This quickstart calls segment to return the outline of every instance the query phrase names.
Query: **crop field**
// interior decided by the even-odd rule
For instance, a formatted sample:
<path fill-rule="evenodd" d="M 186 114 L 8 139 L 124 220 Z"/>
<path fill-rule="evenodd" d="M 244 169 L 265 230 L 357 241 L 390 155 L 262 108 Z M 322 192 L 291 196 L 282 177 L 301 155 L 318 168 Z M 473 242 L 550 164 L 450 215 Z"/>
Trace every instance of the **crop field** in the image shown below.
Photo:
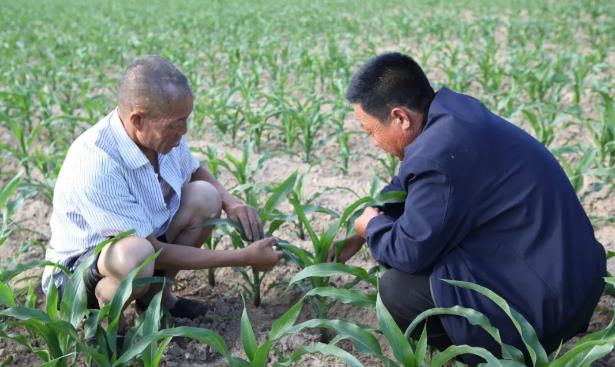
<path fill-rule="evenodd" d="M 297 366 L 459 366 L 453 357 L 466 352 L 484 356 L 491 366 L 523 366 L 518 360 L 499 361 L 481 349 L 458 345 L 441 352 L 427 349 L 425 335 L 416 341 L 403 336 L 377 294 L 378 267 L 365 248 L 346 265 L 325 263 L 329 248 L 352 231 L 352 223 L 362 207 L 399 199 L 377 194 L 396 172 L 398 161 L 375 148 L 353 115 L 344 95 L 352 73 L 363 61 L 386 50 L 411 54 L 424 69 L 436 90 L 443 86 L 478 98 L 491 110 L 525 129 L 553 152 L 565 170 L 593 224 L 596 236 L 611 255 L 615 249 L 615 2 L 607 0 L 515 1 L 309 1 L 305 0 L 223 1 L 174 1 L 0 0 L 0 366 Z M 55 182 L 71 141 L 116 107 L 116 90 L 125 67 L 139 55 L 158 54 L 174 63 L 190 80 L 195 98 L 187 139 L 196 157 L 235 195 L 258 209 L 266 231 L 278 238 L 285 259 L 266 274 L 246 267 L 180 272 L 173 287 L 176 294 L 204 301 L 211 309 L 196 320 L 164 318 L 159 302 L 139 316 L 132 305 L 125 310 L 126 323 L 120 322 L 121 310 L 133 287 L 134 272 L 122 284 L 114 300 L 101 310 L 86 310 L 79 270 L 71 279 L 60 303 L 55 289 L 46 297 L 40 287 Z M 610 277 L 587 332 L 564 344 L 557 355 L 547 355 L 532 335 L 533 329 L 525 319 L 517 319 L 536 366 L 615 366 L 614 278 Z M 239 248 L 247 245 L 229 220 L 216 220 L 214 234 L 203 246 L 210 249 Z M 498 337 L 488 321 L 475 319 L 480 325 Z M 474 284 L 455 284 L 482 292 L 486 291 Z M 615 273 L 615 260 L 606 260 L 610 273 Z M 116 342 L 118 334 L 126 335 L 120 349 Z M 477 317 L 469 310 L 463 311 L 463 317 Z"/>

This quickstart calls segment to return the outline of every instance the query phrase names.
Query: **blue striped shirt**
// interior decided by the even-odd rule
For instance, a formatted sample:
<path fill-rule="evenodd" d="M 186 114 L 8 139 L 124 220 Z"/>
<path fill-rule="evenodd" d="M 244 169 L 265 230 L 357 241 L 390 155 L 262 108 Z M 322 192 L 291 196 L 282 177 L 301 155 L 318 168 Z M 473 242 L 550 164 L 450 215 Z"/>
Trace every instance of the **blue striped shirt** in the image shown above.
<path fill-rule="evenodd" d="M 156 174 L 151 164 L 143 153 L 127 134 L 116 110 L 80 135 L 69 149 L 55 185 L 51 221 L 51 237 L 45 259 L 65 265 L 106 239 L 126 230 L 134 229 L 137 236 L 146 237 L 152 234 L 159 236 L 164 234 L 179 207 L 182 187 L 190 181 L 191 175 L 199 168 L 199 162 L 193 157 L 185 140 L 166 154 L 159 154 L 159 175 Z M 41 285 L 46 292 L 52 277 L 59 287 L 62 280 L 58 271 L 53 275 L 53 267 L 46 267 Z"/>

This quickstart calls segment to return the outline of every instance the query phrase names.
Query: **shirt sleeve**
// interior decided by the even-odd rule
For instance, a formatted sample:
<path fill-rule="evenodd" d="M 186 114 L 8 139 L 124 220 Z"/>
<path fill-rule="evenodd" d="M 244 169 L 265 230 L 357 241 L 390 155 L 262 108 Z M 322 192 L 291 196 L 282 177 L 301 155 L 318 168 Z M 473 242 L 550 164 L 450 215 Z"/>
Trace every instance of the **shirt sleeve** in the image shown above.
<path fill-rule="evenodd" d="M 129 188 L 124 178 L 116 172 L 95 172 L 91 175 L 87 175 L 83 183 L 83 189 L 76 193 L 82 216 L 90 227 L 90 231 L 97 233 L 104 237 L 110 237 L 127 230 L 135 230 L 135 234 L 144 238 L 155 232 L 153 226 L 149 221 L 142 207 L 130 192 Z"/>
<path fill-rule="evenodd" d="M 443 253 L 450 248 L 453 229 L 450 222 L 450 215 L 453 203 L 452 186 L 450 181 L 445 175 L 432 165 L 421 163 L 422 167 L 411 174 L 407 173 L 405 178 L 407 190 L 407 195 L 402 214 L 397 218 L 385 213 L 370 220 L 366 229 L 367 241 L 375 260 L 404 272 L 417 273 L 424 271 L 431 267 L 439 257 Z"/>

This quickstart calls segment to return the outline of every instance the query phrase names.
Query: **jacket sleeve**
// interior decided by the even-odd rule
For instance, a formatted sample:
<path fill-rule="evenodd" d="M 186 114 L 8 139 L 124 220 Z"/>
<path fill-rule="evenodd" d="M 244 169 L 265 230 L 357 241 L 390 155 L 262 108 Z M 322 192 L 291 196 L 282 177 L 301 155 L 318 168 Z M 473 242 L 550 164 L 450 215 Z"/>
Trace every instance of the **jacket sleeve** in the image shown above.
<path fill-rule="evenodd" d="M 445 174 L 434 165 L 429 162 L 413 162 L 411 169 L 406 168 L 405 173 L 400 172 L 398 176 L 404 183 L 407 194 L 402 215 L 397 218 L 386 213 L 374 218 L 369 222 L 366 230 L 367 240 L 375 260 L 388 265 L 401 271 L 412 273 L 422 272 L 432 267 L 439 257 L 453 246 L 452 240 L 456 225 L 451 220 L 451 214 L 454 210 L 454 196 L 452 184 Z"/>

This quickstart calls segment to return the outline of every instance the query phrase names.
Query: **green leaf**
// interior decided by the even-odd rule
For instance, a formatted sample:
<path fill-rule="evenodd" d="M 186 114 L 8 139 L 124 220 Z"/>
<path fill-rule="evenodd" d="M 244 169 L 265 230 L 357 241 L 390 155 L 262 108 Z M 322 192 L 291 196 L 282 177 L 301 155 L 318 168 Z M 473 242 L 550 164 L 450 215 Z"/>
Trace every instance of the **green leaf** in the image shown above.
<path fill-rule="evenodd" d="M 337 334 L 350 339 L 360 353 L 369 353 L 378 356 L 382 356 L 382 352 L 378 341 L 374 335 L 367 331 L 367 329 L 354 323 L 343 320 L 313 319 L 298 324 L 287 330 L 286 334 L 294 334 L 306 328 L 326 328 L 335 330 Z"/>
<path fill-rule="evenodd" d="M 182 326 L 163 330 L 151 335 L 148 335 L 131 346 L 113 365 L 114 367 L 123 365 L 133 360 L 136 356 L 140 355 L 147 346 L 154 342 L 164 338 L 180 336 L 197 340 L 210 346 L 228 360 L 230 356 L 228 349 L 223 339 L 220 335 L 213 331 L 203 328 Z"/>
<path fill-rule="evenodd" d="M 366 270 L 360 267 L 356 266 L 338 263 L 322 263 L 320 264 L 312 265 L 304 269 L 293 277 L 289 283 L 290 285 L 306 278 L 315 277 L 328 277 L 334 275 L 338 275 L 342 274 L 355 276 L 372 284 L 376 281 L 375 277 L 368 274 Z"/>
<path fill-rule="evenodd" d="M 280 240 L 278 239 L 276 245 L 284 254 L 287 257 L 293 262 L 303 268 L 307 267 L 313 263 L 313 257 L 311 253 L 300 247 L 291 244 L 286 241 Z"/>
<path fill-rule="evenodd" d="M 28 270 L 36 268 L 40 268 L 46 266 L 51 266 L 55 268 L 59 268 L 66 273 L 70 273 L 67 268 L 56 263 L 46 260 L 36 260 L 28 262 L 20 263 L 13 268 L 9 270 L 5 270 L 0 273 L 0 281 L 4 282 L 8 282 L 16 276 Z"/>
<path fill-rule="evenodd" d="M 538 367 L 542 367 L 548 365 L 548 358 L 544 349 L 540 343 L 534 329 L 528 321 L 519 313 L 510 307 L 506 301 L 494 292 L 485 287 L 475 284 L 467 282 L 452 280 L 448 280 L 444 279 L 444 281 L 452 285 L 459 287 L 473 290 L 487 297 L 499 307 L 511 320 L 516 329 L 519 333 L 530 355 L 533 364 Z"/>
<path fill-rule="evenodd" d="M 502 363 L 486 349 L 478 347 L 473 347 L 465 345 L 453 345 L 441 352 L 436 354 L 433 358 L 430 367 L 440 367 L 449 361 L 454 359 L 459 356 L 465 354 L 471 354 L 482 357 L 486 360 L 489 367 L 502 367 Z"/>
<path fill-rule="evenodd" d="M 589 366 L 594 361 L 601 358 L 609 353 L 613 348 L 615 344 L 615 339 L 609 338 L 610 339 L 594 340 L 577 343 L 573 348 L 563 355 L 550 363 L 548 367 Z"/>
<path fill-rule="evenodd" d="M 72 352 L 65 355 L 63 355 L 48 361 L 37 366 L 40 367 L 52 367 L 61 366 L 60 361 L 61 361 L 71 356 L 73 356 L 77 354 L 76 352 Z"/>
<path fill-rule="evenodd" d="M 269 354 L 272 347 L 274 341 L 270 339 L 257 348 L 255 352 L 254 357 L 250 364 L 251 367 L 263 367 L 267 366 Z"/>
<path fill-rule="evenodd" d="M 408 340 L 401 331 L 386 308 L 382 302 L 379 294 L 378 293 L 376 305 L 376 311 L 379 325 L 386 339 L 391 346 L 391 348 L 396 359 L 404 366 L 410 367 L 415 366 L 415 357 L 410 344 Z"/>
<path fill-rule="evenodd" d="M 0 210 L 6 206 L 10 197 L 12 196 L 19 186 L 21 182 L 21 173 L 18 173 L 7 183 L 5 185 L 0 191 Z"/>
<path fill-rule="evenodd" d="M 303 306 L 303 300 L 300 300 L 287 311 L 283 315 L 273 322 L 271 330 L 269 334 L 269 340 L 275 341 L 277 340 L 286 333 L 288 329 L 292 327 L 296 321 L 300 313 Z"/>
<path fill-rule="evenodd" d="M 0 305 L 4 305 L 10 307 L 16 307 L 16 304 L 14 299 L 13 292 L 9 286 L 5 283 L 4 282 L 0 282 Z"/>
<path fill-rule="evenodd" d="M 46 313 L 40 310 L 32 308 L 24 307 L 13 307 L 0 311 L 1 316 L 11 317 L 20 320 L 34 320 L 39 321 L 43 323 L 49 323 L 52 321 Z"/>
<path fill-rule="evenodd" d="M 315 257 L 319 263 L 325 263 L 327 257 L 329 249 L 334 242 L 337 235 L 341 227 L 341 223 L 339 219 L 333 221 L 327 228 L 325 232 L 321 234 L 320 239 L 318 246 L 315 246 Z"/>
<path fill-rule="evenodd" d="M 348 218 L 360 207 L 367 204 L 371 203 L 374 199 L 371 197 L 367 196 L 359 199 L 349 205 L 344 211 L 340 217 L 340 223 L 345 223 Z"/>
<path fill-rule="evenodd" d="M 46 311 L 49 316 L 52 320 L 58 320 L 58 307 L 59 297 L 58 290 L 56 286 L 54 281 L 52 280 L 49 287 L 48 293 L 46 299 Z"/>
<path fill-rule="evenodd" d="M 374 197 L 371 203 L 372 206 L 382 206 L 386 204 L 393 203 L 400 203 L 404 202 L 408 194 L 404 191 L 389 191 L 384 193 L 380 193 Z"/>
<path fill-rule="evenodd" d="M 345 304 L 352 304 L 360 307 L 371 308 L 375 307 L 377 297 L 375 292 L 367 294 L 361 291 L 349 289 L 330 287 L 318 287 L 312 289 L 304 295 L 305 297 L 316 296 L 328 297 Z"/>
<path fill-rule="evenodd" d="M 122 314 L 123 307 L 130 298 L 133 290 L 133 282 L 135 278 L 142 270 L 145 266 L 154 261 L 160 253 L 160 250 L 147 258 L 136 268 L 129 273 L 122 281 L 118 287 L 114 296 L 110 303 L 109 314 L 108 313 L 109 321 L 109 325 L 107 329 L 107 342 L 113 353 L 116 353 L 116 345 L 117 331 L 120 318 Z"/>
<path fill-rule="evenodd" d="M 427 328 L 425 323 L 419 339 L 416 345 L 415 354 L 415 365 L 418 366 L 422 366 L 424 362 L 427 351 Z"/>
<path fill-rule="evenodd" d="M 92 254 L 83 262 L 77 268 L 65 281 L 62 300 L 60 306 L 60 317 L 65 320 L 69 321 L 73 326 L 77 327 L 82 321 L 87 311 L 86 288 L 85 290 L 84 276 L 87 269 L 94 260 L 96 255 Z"/>
<path fill-rule="evenodd" d="M 297 177 L 297 171 L 292 174 L 281 183 L 276 186 L 272 189 L 272 194 L 267 201 L 264 206 L 260 213 L 262 221 L 264 222 L 268 221 L 274 208 L 278 207 L 280 204 L 288 195 L 292 190 L 295 184 Z"/>
<path fill-rule="evenodd" d="M 473 309 L 460 306 L 454 306 L 449 308 L 433 308 L 425 311 L 418 315 L 410 324 L 405 332 L 406 337 L 409 337 L 418 324 L 426 320 L 427 318 L 442 315 L 448 315 L 464 317 L 472 325 L 479 326 L 489 334 L 502 348 L 502 354 L 504 358 L 508 358 L 523 363 L 524 361 L 524 357 L 522 352 L 513 346 L 503 343 L 498 329 L 491 324 L 489 319 L 482 313 Z"/>
<path fill-rule="evenodd" d="M 244 301 L 244 308 L 242 313 L 241 322 L 241 328 L 240 332 L 242 345 L 246 354 L 251 362 L 254 358 L 257 346 L 256 338 L 249 318 L 247 313 L 247 309 Z"/>
<path fill-rule="evenodd" d="M 245 239 L 244 231 L 243 233 L 243 228 L 239 222 L 235 220 L 227 218 L 211 218 L 213 219 L 208 219 L 204 221 L 203 222 L 203 226 L 225 226 L 225 225 L 229 226 L 239 233 L 243 239 L 244 237 Z"/>
<path fill-rule="evenodd" d="M 144 315 L 141 332 L 142 336 L 154 334 L 159 331 L 159 327 L 162 314 L 162 296 L 164 291 L 162 289 L 154 295 L 150 301 L 149 305 Z M 156 342 L 152 342 L 142 354 L 145 366 L 156 360 L 158 354 L 160 349 Z M 167 343 L 171 340 L 169 339 L 165 339 Z M 130 340 L 128 340 L 128 345 L 130 345 Z"/>
<path fill-rule="evenodd" d="M 303 207 L 300 203 L 298 198 L 292 195 L 289 200 L 295 211 L 299 220 L 305 228 L 309 235 L 313 245 L 315 249 L 319 247 L 320 239 L 316 233 L 305 213 Z"/>

